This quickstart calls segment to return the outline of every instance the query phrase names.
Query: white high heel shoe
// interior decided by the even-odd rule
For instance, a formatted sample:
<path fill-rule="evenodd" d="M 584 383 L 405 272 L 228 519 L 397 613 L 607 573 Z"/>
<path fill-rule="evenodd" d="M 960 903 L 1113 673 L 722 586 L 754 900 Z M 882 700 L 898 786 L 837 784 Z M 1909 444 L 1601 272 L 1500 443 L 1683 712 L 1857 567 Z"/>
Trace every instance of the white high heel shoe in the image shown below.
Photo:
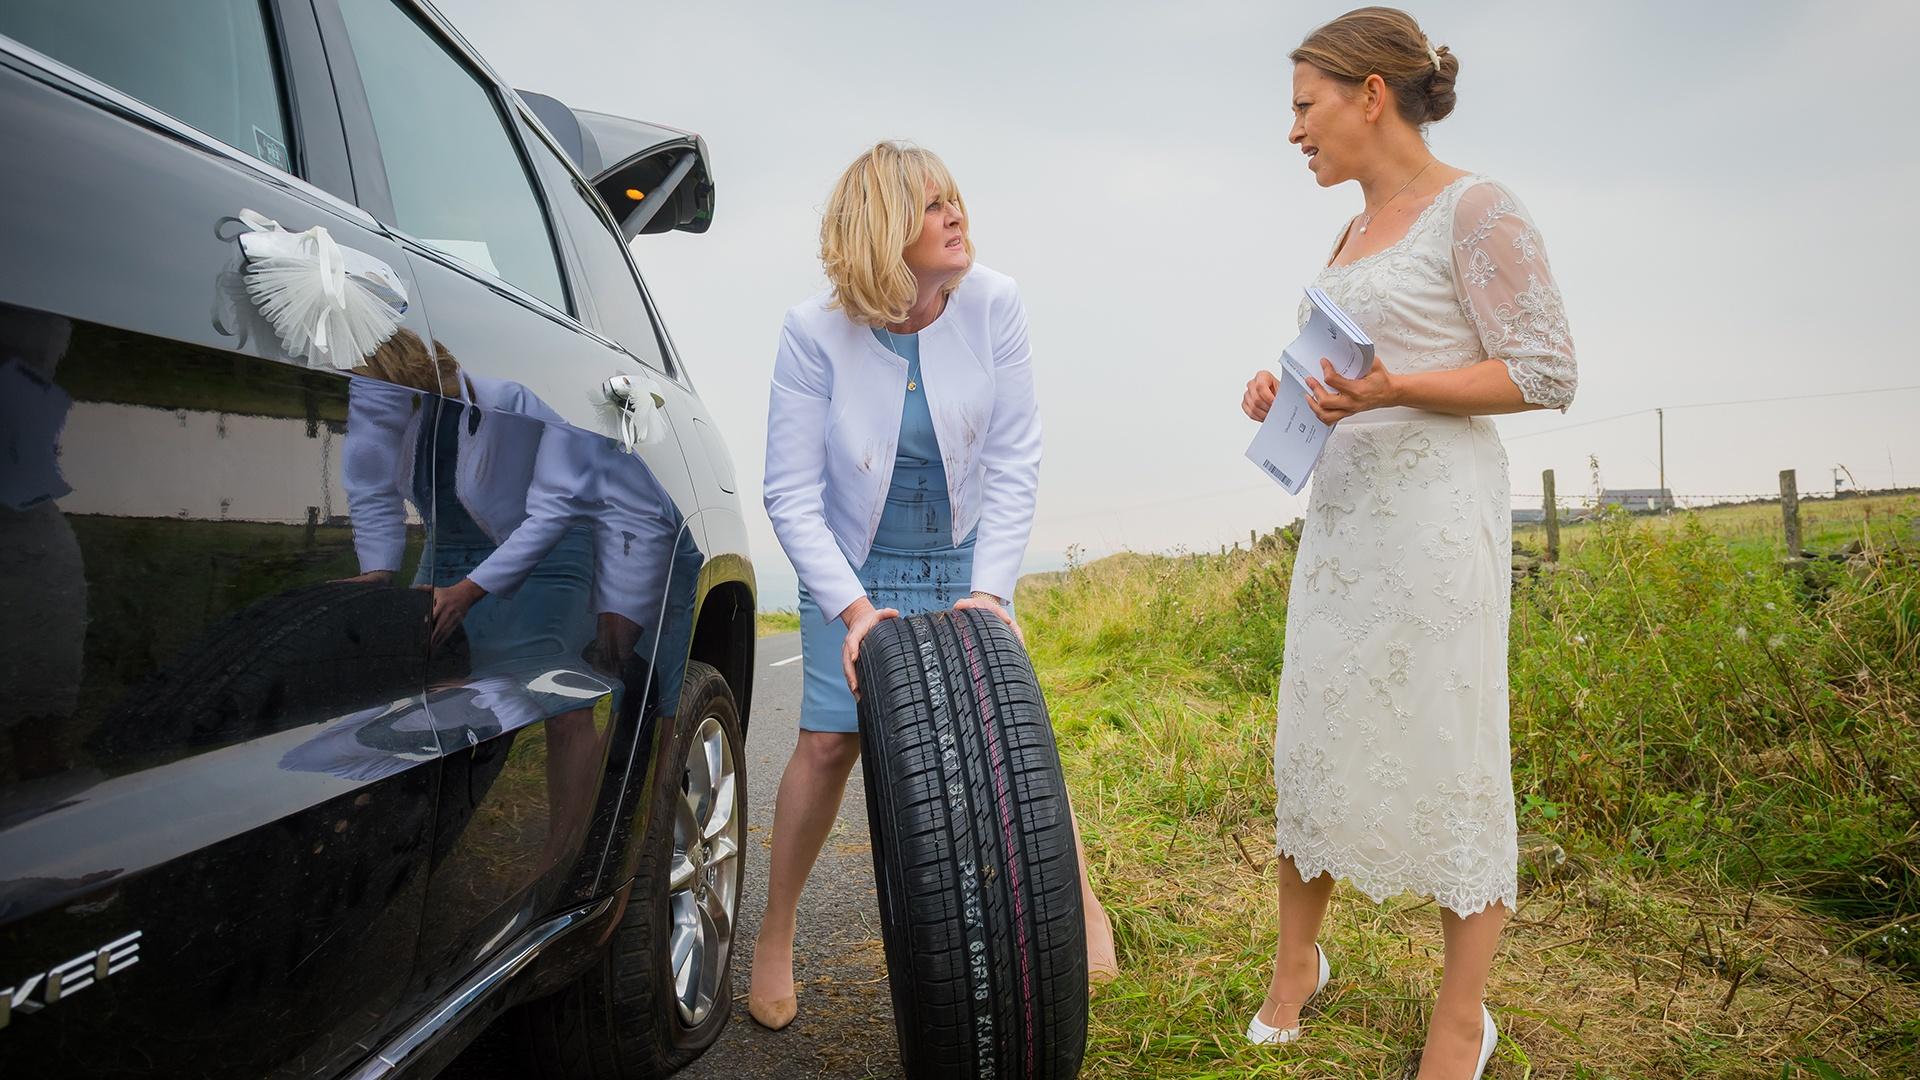
<path fill-rule="evenodd" d="M 1498 1030 L 1490 1013 L 1483 1004 L 1483 1030 L 1481 1051 L 1479 1057 L 1478 1066 L 1474 1075 L 1474 1080 L 1480 1080 L 1498 1044 Z"/>
<path fill-rule="evenodd" d="M 1256 1045 L 1281 1045 L 1300 1039 L 1303 1027 L 1298 1023 L 1286 1029 L 1275 1028 L 1263 1022 L 1257 1010 L 1255 1016 L 1250 1020 L 1246 1034 L 1249 1041 Z M 1316 943 L 1319 966 L 1318 978 L 1313 993 L 1307 997 L 1309 1003 L 1330 980 L 1330 966 L 1325 951 Z M 1307 1002 L 1302 1002 L 1302 1009 Z"/>

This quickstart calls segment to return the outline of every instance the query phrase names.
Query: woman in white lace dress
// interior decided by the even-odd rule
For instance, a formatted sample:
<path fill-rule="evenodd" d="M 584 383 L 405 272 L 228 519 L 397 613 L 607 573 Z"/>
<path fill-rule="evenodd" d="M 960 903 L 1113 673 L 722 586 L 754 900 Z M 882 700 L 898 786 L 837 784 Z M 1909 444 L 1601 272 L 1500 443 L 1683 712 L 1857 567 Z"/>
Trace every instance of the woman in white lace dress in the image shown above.
<path fill-rule="evenodd" d="M 1445 972 L 1421 1059 L 1422 1080 L 1477 1077 L 1498 1038 L 1481 996 L 1516 888 L 1516 826 L 1509 767 L 1507 638 L 1510 606 L 1510 505 L 1506 455 L 1489 415 L 1567 406 L 1576 387 L 1573 346 L 1540 235 L 1514 195 L 1498 183 L 1435 160 L 1422 129 L 1452 111 L 1458 60 L 1402 12 L 1372 7 L 1350 13 L 1314 32 L 1295 52 L 1293 141 L 1323 188 L 1357 180 L 1365 200 L 1316 281 L 1376 342 L 1375 366 L 1359 380 L 1327 376 L 1312 386 L 1316 414 L 1337 425 L 1313 480 L 1306 526 L 1291 583 L 1275 745 L 1280 935 L 1268 998 L 1248 1028 L 1255 1042 L 1282 1043 L 1300 1037 L 1299 1011 L 1325 981 L 1328 963 L 1315 942 L 1337 877 L 1377 901 L 1406 891 L 1437 900 L 1445 934 Z M 1275 378 L 1263 371 L 1249 382 L 1242 408 L 1262 420 L 1276 395 Z"/>

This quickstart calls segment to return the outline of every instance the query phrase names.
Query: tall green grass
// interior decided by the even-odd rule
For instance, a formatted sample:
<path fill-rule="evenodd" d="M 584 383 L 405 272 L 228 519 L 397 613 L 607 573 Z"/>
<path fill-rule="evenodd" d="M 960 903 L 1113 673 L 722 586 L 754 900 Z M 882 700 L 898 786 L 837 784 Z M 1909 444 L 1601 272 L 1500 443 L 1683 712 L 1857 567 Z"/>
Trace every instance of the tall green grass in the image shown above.
<path fill-rule="evenodd" d="M 1672 531 L 1655 531 L 1618 517 L 1601 524 L 1570 570 L 1548 574 L 1516 591 L 1511 658 L 1516 786 L 1533 825 L 1553 822 L 1607 844 L 1628 864 L 1709 873 L 1744 886 L 1785 891 L 1868 923 L 1920 914 L 1920 647 L 1920 556 L 1903 548 L 1885 548 L 1852 563 L 1820 562 L 1790 573 L 1766 557 L 1738 556 L 1696 519 Z M 1920 949 L 1900 948 L 1887 959 L 1920 966 Z"/>
<path fill-rule="evenodd" d="M 796 609 L 775 609 L 758 611 L 756 619 L 757 636 L 767 636 L 795 632 L 800 629 L 800 615 Z"/>
<path fill-rule="evenodd" d="M 1920 557 L 1878 542 L 1863 558 L 1784 571 L 1774 553 L 1711 531 L 1701 517 L 1666 526 L 1616 515 L 1586 527 L 1567 558 L 1515 585 L 1511 654 L 1514 773 L 1523 837 L 1523 895 L 1488 994 L 1508 1034 L 1491 1075 L 1577 1077 L 1920 1076 L 1920 795 Z M 1115 917 L 1125 975 L 1095 1003 L 1089 1076 L 1397 1076 L 1419 1043 L 1440 967 L 1433 907 L 1413 897 L 1373 906 L 1342 887 L 1326 934 L 1337 977 L 1306 1041 L 1284 1055 L 1243 1047 L 1237 1033 L 1262 997 L 1274 942 L 1271 862 L 1273 698 L 1283 647 L 1292 547 L 1272 541 L 1251 552 L 1185 557 L 1120 556 L 1027 581 L 1019 596 L 1024 627 L 1049 701 L 1097 885 Z"/>

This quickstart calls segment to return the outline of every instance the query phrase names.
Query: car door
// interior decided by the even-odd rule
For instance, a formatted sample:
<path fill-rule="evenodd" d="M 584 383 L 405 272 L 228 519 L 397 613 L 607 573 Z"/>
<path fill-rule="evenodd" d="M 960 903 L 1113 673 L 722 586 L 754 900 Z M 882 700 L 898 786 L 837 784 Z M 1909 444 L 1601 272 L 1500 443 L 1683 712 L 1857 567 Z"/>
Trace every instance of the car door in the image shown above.
<path fill-rule="evenodd" d="M 663 699 L 653 665 L 666 598 L 679 588 L 691 595 L 699 560 L 678 559 L 693 491 L 657 372 L 586 327 L 587 289 L 573 242 L 530 155 L 545 152 L 508 93 L 430 11 L 394 0 L 339 0 L 320 5 L 333 56 L 351 54 L 359 91 L 341 93 L 355 162 L 378 160 L 392 201 L 380 214 L 406 249 L 435 332 L 433 347 L 458 373 L 446 405 L 460 416 L 436 466 L 436 596 L 435 647 L 450 673 L 429 691 L 429 709 L 447 745 L 417 990 L 428 995 L 476 968 L 540 917 L 594 897 L 614 808 L 652 731 L 646 703 Z M 610 402 L 602 388 L 618 376 L 621 401 Z M 445 545 L 455 523 L 463 539 L 458 552 Z"/>
<path fill-rule="evenodd" d="M 244 210 L 296 232 L 318 227 L 362 269 L 383 262 L 399 292 L 417 292 L 407 254 L 361 209 L 313 12 L 306 0 L 180 0 L 164 5 L 13 0 L 0 7 L 0 252 L 0 404 L 6 447 L 0 472 L 0 1075 L 241 1077 L 333 1072 L 386 1033 L 411 971 L 426 896 L 439 743 L 426 714 L 428 595 L 408 587 L 427 540 L 403 462 L 432 456 L 427 392 L 374 376 L 432 335 L 415 305 L 376 353 L 309 358 L 257 306 L 240 240 Z"/>

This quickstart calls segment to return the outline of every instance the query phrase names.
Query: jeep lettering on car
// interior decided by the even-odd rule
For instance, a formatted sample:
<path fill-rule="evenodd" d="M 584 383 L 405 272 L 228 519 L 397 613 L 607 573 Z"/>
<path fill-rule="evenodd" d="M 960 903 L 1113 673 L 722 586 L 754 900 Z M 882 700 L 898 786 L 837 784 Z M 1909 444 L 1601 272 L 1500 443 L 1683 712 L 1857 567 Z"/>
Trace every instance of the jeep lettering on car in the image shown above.
<path fill-rule="evenodd" d="M 9 1027 L 13 1012 L 34 1013 L 137 963 L 140 933 L 136 931 L 9 987 L 0 987 L 0 1030 Z M 41 999 L 35 1002 L 32 997 L 36 987 L 43 987 Z"/>

